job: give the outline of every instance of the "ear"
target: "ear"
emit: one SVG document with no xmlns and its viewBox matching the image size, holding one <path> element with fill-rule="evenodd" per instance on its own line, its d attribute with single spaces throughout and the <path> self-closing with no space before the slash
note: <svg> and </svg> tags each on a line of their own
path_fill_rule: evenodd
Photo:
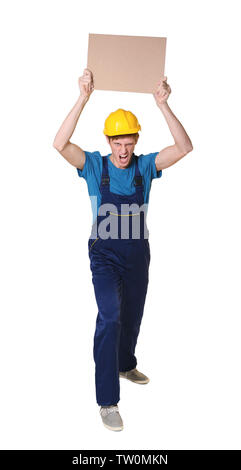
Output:
<svg viewBox="0 0 241 470">
<path fill-rule="evenodd" d="M 110 144 L 110 141 L 109 136 L 105 135 L 106 139 L 108 144 Z"/>
</svg>

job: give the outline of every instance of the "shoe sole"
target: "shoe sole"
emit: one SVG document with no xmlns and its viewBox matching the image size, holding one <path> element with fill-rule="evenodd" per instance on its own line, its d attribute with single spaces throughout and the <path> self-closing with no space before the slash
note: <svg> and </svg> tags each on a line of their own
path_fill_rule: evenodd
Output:
<svg viewBox="0 0 241 470">
<path fill-rule="evenodd" d="M 113 431 L 119 431 L 123 430 L 123 426 L 121 427 L 117 427 L 113 428 L 113 427 L 106 425 L 108 424 L 103 423 L 106 428 Z"/>
<path fill-rule="evenodd" d="M 145 384 L 149 383 L 150 379 L 143 381 L 141 381 L 133 380 L 127 377 L 120 374 L 119 377 L 124 378 L 135 383 L 140 384 Z"/>
</svg>

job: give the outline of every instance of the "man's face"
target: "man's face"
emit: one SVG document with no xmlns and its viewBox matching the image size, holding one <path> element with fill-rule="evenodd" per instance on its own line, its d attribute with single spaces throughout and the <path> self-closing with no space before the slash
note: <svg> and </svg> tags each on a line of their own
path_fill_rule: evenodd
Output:
<svg viewBox="0 0 241 470">
<path fill-rule="evenodd" d="M 128 167 L 131 162 L 132 155 L 136 144 L 136 137 L 131 135 L 129 136 L 118 137 L 112 140 L 109 140 L 108 136 L 106 136 L 107 141 L 109 144 L 111 148 L 112 152 L 111 160 L 114 164 L 116 167 L 121 168 L 123 169 Z"/>
</svg>

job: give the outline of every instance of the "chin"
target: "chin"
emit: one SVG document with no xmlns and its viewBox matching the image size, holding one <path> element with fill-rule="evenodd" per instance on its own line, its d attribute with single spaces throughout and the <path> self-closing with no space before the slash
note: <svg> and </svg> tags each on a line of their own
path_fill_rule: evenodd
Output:
<svg viewBox="0 0 241 470">
<path fill-rule="evenodd" d="M 128 166 L 130 162 L 130 159 L 129 161 L 125 163 L 121 163 L 120 161 L 120 166 L 124 168 Z"/>
</svg>

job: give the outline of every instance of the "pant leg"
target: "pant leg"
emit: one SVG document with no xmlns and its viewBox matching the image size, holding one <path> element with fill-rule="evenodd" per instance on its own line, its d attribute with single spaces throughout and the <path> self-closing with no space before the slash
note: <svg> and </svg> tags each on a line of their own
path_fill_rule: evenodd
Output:
<svg viewBox="0 0 241 470">
<path fill-rule="evenodd" d="M 135 350 L 142 320 L 146 296 L 149 277 L 149 272 L 150 256 L 149 243 L 146 239 L 142 244 L 140 240 L 133 250 L 133 256 L 123 279 L 123 291 L 121 309 L 121 330 L 119 346 L 119 370 L 123 372 L 135 368 L 137 364 L 137 360 L 135 356 Z"/>
<path fill-rule="evenodd" d="M 119 360 L 118 356 L 119 352 L 120 326 L 120 312 L 122 289 L 122 284 L 120 275 L 111 266 L 102 264 L 92 269 L 92 277 L 98 309 L 94 339 L 94 354 L 95 366 L 96 401 L 99 405 L 106 406 L 118 403 L 120 399 L 119 366 Z"/>
</svg>

